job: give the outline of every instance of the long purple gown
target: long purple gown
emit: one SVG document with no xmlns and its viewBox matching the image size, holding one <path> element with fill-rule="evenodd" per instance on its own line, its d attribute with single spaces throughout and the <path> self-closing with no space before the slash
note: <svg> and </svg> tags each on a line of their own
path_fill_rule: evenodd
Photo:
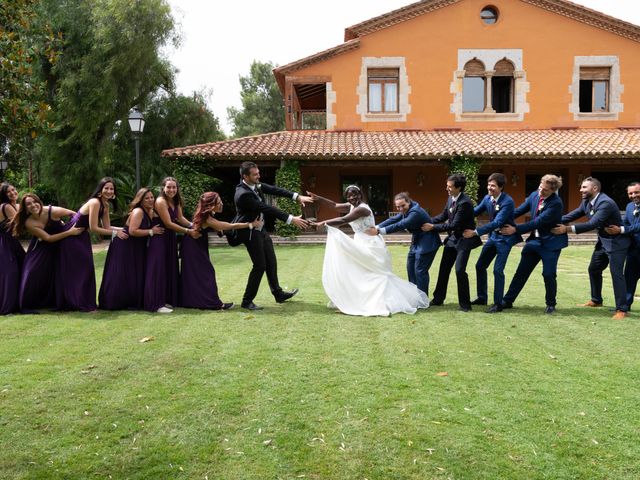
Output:
<svg viewBox="0 0 640 480">
<path fill-rule="evenodd" d="M 163 234 L 151 237 L 147 253 L 146 271 L 145 276 L 144 309 L 153 312 L 166 305 L 176 306 L 178 299 L 178 279 L 179 271 L 177 237 L 176 232 L 167 228 L 157 219 L 159 225 L 166 228 Z M 170 218 L 175 224 L 177 219 L 177 208 L 169 208 Z"/>
<path fill-rule="evenodd" d="M 9 226 L 9 221 L 5 211 L 7 204 L 2 204 L 1 207 L 5 219 L 0 224 L 0 315 L 5 315 L 14 312 L 18 310 L 18 296 L 20 277 L 20 273 L 25 253 L 21 245 L 17 239 L 12 236 L 8 230 Z"/>
<path fill-rule="evenodd" d="M 208 246 L 208 230 L 202 230 L 200 238 L 196 239 L 186 236 L 182 239 L 181 250 L 182 265 L 179 286 L 179 306 L 188 308 L 209 309 L 218 310 L 222 308 L 222 302 L 219 297 L 214 267 L 210 260 Z"/>
<path fill-rule="evenodd" d="M 21 311 L 26 312 L 43 308 L 56 308 L 55 275 L 60 242 L 46 242 L 34 237 L 30 243 L 25 258 L 20 282 L 19 295 L 19 305 Z M 48 219 L 44 229 L 48 234 L 53 235 L 64 231 L 64 224 L 59 220 L 51 220 L 51 209 L 49 205 Z"/>
<path fill-rule="evenodd" d="M 142 309 L 144 297 L 145 267 L 147 244 L 151 237 L 138 237 L 130 236 L 124 240 L 117 237 L 112 239 L 105 262 L 102 281 L 99 293 L 99 308 L 109 310 Z M 151 229 L 151 220 L 145 211 L 139 229 Z M 129 234 L 129 226 L 124 226 L 124 231 Z"/>
<path fill-rule="evenodd" d="M 96 290 L 95 271 L 89 229 L 89 215 L 77 212 L 64 227 L 65 231 L 75 226 L 86 229 L 81 235 L 67 237 L 59 242 L 59 248 L 58 265 L 56 275 L 56 298 L 57 308 L 61 310 L 75 310 L 87 312 L 96 311 Z M 104 208 L 101 204 L 98 216 L 102 218 Z"/>
</svg>

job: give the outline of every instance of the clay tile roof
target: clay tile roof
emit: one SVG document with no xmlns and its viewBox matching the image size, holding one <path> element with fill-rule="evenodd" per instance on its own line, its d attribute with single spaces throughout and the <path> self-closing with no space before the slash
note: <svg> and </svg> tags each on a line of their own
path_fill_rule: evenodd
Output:
<svg viewBox="0 0 640 480">
<path fill-rule="evenodd" d="M 640 158 L 640 127 L 611 129 L 560 129 L 493 131 L 461 131 L 441 129 L 430 131 L 389 131 L 385 132 L 341 131 L 283 131 L 237 139 L 164 150 L 162 156 L 178 158 L 182 157 L 201 156 L 222 162 L 246 159 L 277 160 L 285 158 L 325 160 L 346 159 L 438 159 L 461 155 L 466 155 L 478 158 L 511 158 L 515 157 L 536 158 L 560 158 L 631 157 Z"/>
</svg>

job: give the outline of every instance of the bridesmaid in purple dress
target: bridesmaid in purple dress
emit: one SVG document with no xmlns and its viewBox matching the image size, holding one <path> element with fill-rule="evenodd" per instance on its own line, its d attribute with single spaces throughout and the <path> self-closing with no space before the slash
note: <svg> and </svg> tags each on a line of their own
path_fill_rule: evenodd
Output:
<svg viewBox="0 0 640 480">
<path fill-rule="evenodd" d="M 99 295 L 99 308 L 108 310 L 143 309 L 145 278 L 145 267 L 148 242 L 156 235 L 163 235 L 164 229 L 160 226 L 152 223 L 156 217 L 154 210 L 154 203 L 155 199 L 152 191 L 148 188 L 142 188 L 137 193 L 133 200 L 129 205 L 129 214 L 123 231 L 129 235 L 129 239 L 122 239 L 116 236 L 111 242 L 106 258 Z"/>
<path fill-rule="evenodd" d="M 57 305 L 60 310 L 77 310 L 87 312 L 96 311 L 96 289 L 95 272 L 89 231 L 102 235 L 117 236 L 123 239 L 129 237 L 122 229 L 110 226 L 109 201 L 115 204 L 116 188 L 113 179 L 105 177 L 99 183 L 96 189 L 88 201 L 81 207 L 68 224 L 64 225 L 66 230 L 75 226 L 87 229 L 80 235 L 66 238 L 59 243 L 59 262 L 57 270 L 57 286 L 56 291 Z"/>
<path fill-rule="evenodd" d="M 163 180 L 161 193 L 155 202 L 155 209 L 159 217 L 161 226 L 165 229 L 165 233 L 161 236 L 151 239 L 147 253 L 147 265 L 145 279 L 144 309 L 152 312 L 165 313 L 171 313 L 178 300 L 178 279 L 179 271 L 177 237 L 176 233 L 181 233 L 196 238 L 200 236 L 199 232 L 192 229 L 189 221 L 184 217 L 182 209 L 183 205 L 177 181 L 174 177 L 168 177 Z"/>
<path fill-rule="evenodd" d="M 55 270 L 58 251 L 58 242 L 67 237 L 81 234 L 85 229 L 73 227 L 65 231 L 61 218 L 72 216 L 77 212 L 60 207 L 54 206 L 44 207 L 39 197 L 35 194 L 27 193 L 22 197 L 19 210 L 12 223 L 12 232 L 14 236 L 22 235 L 26 230 L 33 237 L 29 245 L 24 261 L 19 287 L 19 309 L 24 313 L 32 312 L 38 309 L 56 307 L 55 286 Z"/>
<path fill-rule="evenodd" d="M 16 214 L 18 193 L 14 186 L 4 181 L 0 186 L 0 315 L 5 315 L 14 312 L 18 310 L 18 296 L 20 273 L 25 253 L 18 240 L 13 237 L 10 232 L 10 223 Z"/>
<path fill-rule="evenodd" d="M 251 228 L 262 228 L 263 222 L 259 220 L 249 223 L 228 223 L 215 218 L 215 214 L 221 212 L 223 208 L 223 203 L 218 193 L 214 192 L 206 192 L 200 197 L 193 221 L 193 228 L 200 231 L 202 235 L 196 239 L 185 236 L 182 242 L 181 249 L 182 267 L 179 285 L 179 307 L 219 310 L 226 310 L 232 307 L 234 303 L 223 303 L 219 297 L 214 267 L 210 260 L 208 246 L 208 233 L 211 228 L 219 231 Z"/>
</svg>

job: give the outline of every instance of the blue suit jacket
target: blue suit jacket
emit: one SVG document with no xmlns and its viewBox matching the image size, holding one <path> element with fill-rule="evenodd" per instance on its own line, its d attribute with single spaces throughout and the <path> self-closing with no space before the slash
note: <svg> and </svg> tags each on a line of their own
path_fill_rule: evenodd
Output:
<svg viewBox="0 0 640 480">
<path fill-rule="evenodd" d="M 406 215 L 399 215 L 386 219 L 378 225 L 378 228 L 384 228 L 387 234 L 405 230 L 409 231 L 412 235 L 412 241 L 410 249 L 417 254 L 432 252 L 440 247 L 441 243 L 440 237 L 435 231 L 425 232 L 420 229 L 423 223 L 432 223 L 432 219 L 424 209 L 416 202 L 412 201 L 411 205 Z"/>
<path fill-rule="evenodd" d="M 592 208 L 588 200 L 583 200 L 578 208 L 567 214 L 562 217 L 562 223 L 568 223 L 584 216 L 587 216 L 588 222 L 574 224 L 576 234 L 578 234 L 597 229 L 599 241 L 606 252 L 611 252 L 628 249 L 630 242 L 630 237 L 627 235 L 609 235 L 604 228 L 610 225 L 622 226 L 622 220 L 619 209 L 615 201 L 603 193 L 599 193 Z"/>
<path fill-rule="evenodd" d="M 499 196 L 495 207 L 494 208 L 491 195 L 486 195 L 482 201 L 474 208 L 474 217 L 486 211 L 489 215 L 489 222 L 482 226 L 476 229 L 479 236 L 489 234 L 488 244 L 493 243 L 502 243 L 511 246 L 523 240 L 519 234 L 509 235 L 503 235 L 499 233 L 499 229 L 506 224 L 515 226 L 514 215 L 515 205 L 513 199 L 507 194 L 503 192 Z"/>
<path fill-rule="evenodd" d="M 634 216 L 634 210 L 636 210 L 636 205 L 631 201 L 626 208 L 624 220 L 625 235 L 629 237 L 631 242 L 630 251 L 640 252 L 640 206 L 638 206 L 638 213 Z"/>
<path fill-rule="evenodd" d="M 555 192 L 546 198 L 542 204 L 542 208 L 536 213 L 540 196 L 538 191 L 534 191 L 514 212 L 514 218 L 518 218 L 526 213 L 530 213 L 530 221 L 516 225 L 516 233 L 520 234 L 530 232 L 537 230 L 539 234 L 539 238 L 532 233 L 527 242 L 536 240 L 539 241 L 542 247 L 548 250 L 559 250 L 568 246 L 568 236 L 565 234 L 559 235 L 555 235 L 550 232 L 552 228 L 561 223 L 563 207 L 563 203 L 559 196 Z"/>
</svg>

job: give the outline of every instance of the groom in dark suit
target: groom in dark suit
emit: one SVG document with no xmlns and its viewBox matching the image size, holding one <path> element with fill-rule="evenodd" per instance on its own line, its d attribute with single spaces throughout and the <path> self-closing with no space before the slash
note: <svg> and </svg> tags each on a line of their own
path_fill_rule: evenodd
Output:
<svg viewBox="0 0 640 480">
<path fill-rule="evenodd" d="M 442 305 L 446 297 L 449 276 L 454 265 L 456 274 L 460 310 L 466 312 L 471 311 L 471 305 L 468 276 L 466 269 L 471 250 L 481 245 L 482 241 L 477 235 L 472 238 L 464 238 L 463 233 L 467 229 L 475 230 L 474 208 L 471 200 L 464 192 L 466 185 L 466 177 L 461 174 L 453 174 L 448 177 L 446 187 L 449 197 L 442 213 L 433 218 L 433 222 L 423 224 L 422 231 L 448 232 L 448 236 L 445 240 L 436 287 L 431 305 L 435 306 Z"/>
<path fill-rule="evenodd" d="M 407 192 L 401 192 L 394 196 L 394 204 L 399 214 L 385 220 L 375 227 L 371 227 L 367 233 L 371 235 L 383 234 L 383 235 L 406 230 L 412 234 L 412 239 L 407 259 L 407 272 L 409 282 L 414 284 L 428 296 L 429 282 L 429 270 L 441 243 L 439 235 L 435 231 L 425 232 L 420 229 L 424 223 L 432 223 L 431 216 L 416 202 L 412 200 Z"/>
<path fill-rule="evenodd" d="M 623 225 L 619 208 L 614 200 L 601 192 L 601 182 L 594 177 L 588 177 L 581 183 L 580 192 L 583 200 L 578 208 L 563 216 L 560 225 L 551 230 L 555 234 L 563 234 L 569 231 L 578 234 L 597 229 L 598 233 L 598 240 L 594 249 L 588 269 L 591 289 L 591 299 L 587 302 L 578 306 L 591 307 L 602 307 L 602 273 L 609 265 L 613 286 L 616 312 L 613 319 L 618 320 L 625 318 L 627 314 L 626 284 L 624 274 L 624 264 L 631 241 L 629 235 L 611 234 L 606 231 L 606 227 Z M 579 223 L 570 226 L 566 224 L 584 216 L 587 218 L 587 222 Z"/>
<path fill-rule="evenodd" d="M 254 162 L 243 162 L 240 168 L 241 182 L 236 188 L 234 198 L 237 213 L 235 222 L 253 222 L 257 217 L 271 216 L 284 222 L 291 223 L 303 229 L 308 228 L 309 222 L 300 216 L 294 217 L 273 206 L 266 204 L 262 193 L 277 196 L 291 198 L 304 206 L 306 202 L 313 202 L 312 198 L 271 185 L 260 183 L 260 175 L 258 167 Z M 241 306 L 249 310 L 259 310 L 263 308 L 253 302 L 258 290 L 263 274 L 266 273 L 270 288 L 276 302 L 282 303 L 297 294 L 298 288 L 289 292 L 283 291 L 279 284 L 277 272 L 277 262 L 271 238 L 264 228 L 259 230 L 245 229 L 237 231 L 238 241 L 245 245 L 252 261 L 253 267 L 250 273 Z"/>
</svg>

